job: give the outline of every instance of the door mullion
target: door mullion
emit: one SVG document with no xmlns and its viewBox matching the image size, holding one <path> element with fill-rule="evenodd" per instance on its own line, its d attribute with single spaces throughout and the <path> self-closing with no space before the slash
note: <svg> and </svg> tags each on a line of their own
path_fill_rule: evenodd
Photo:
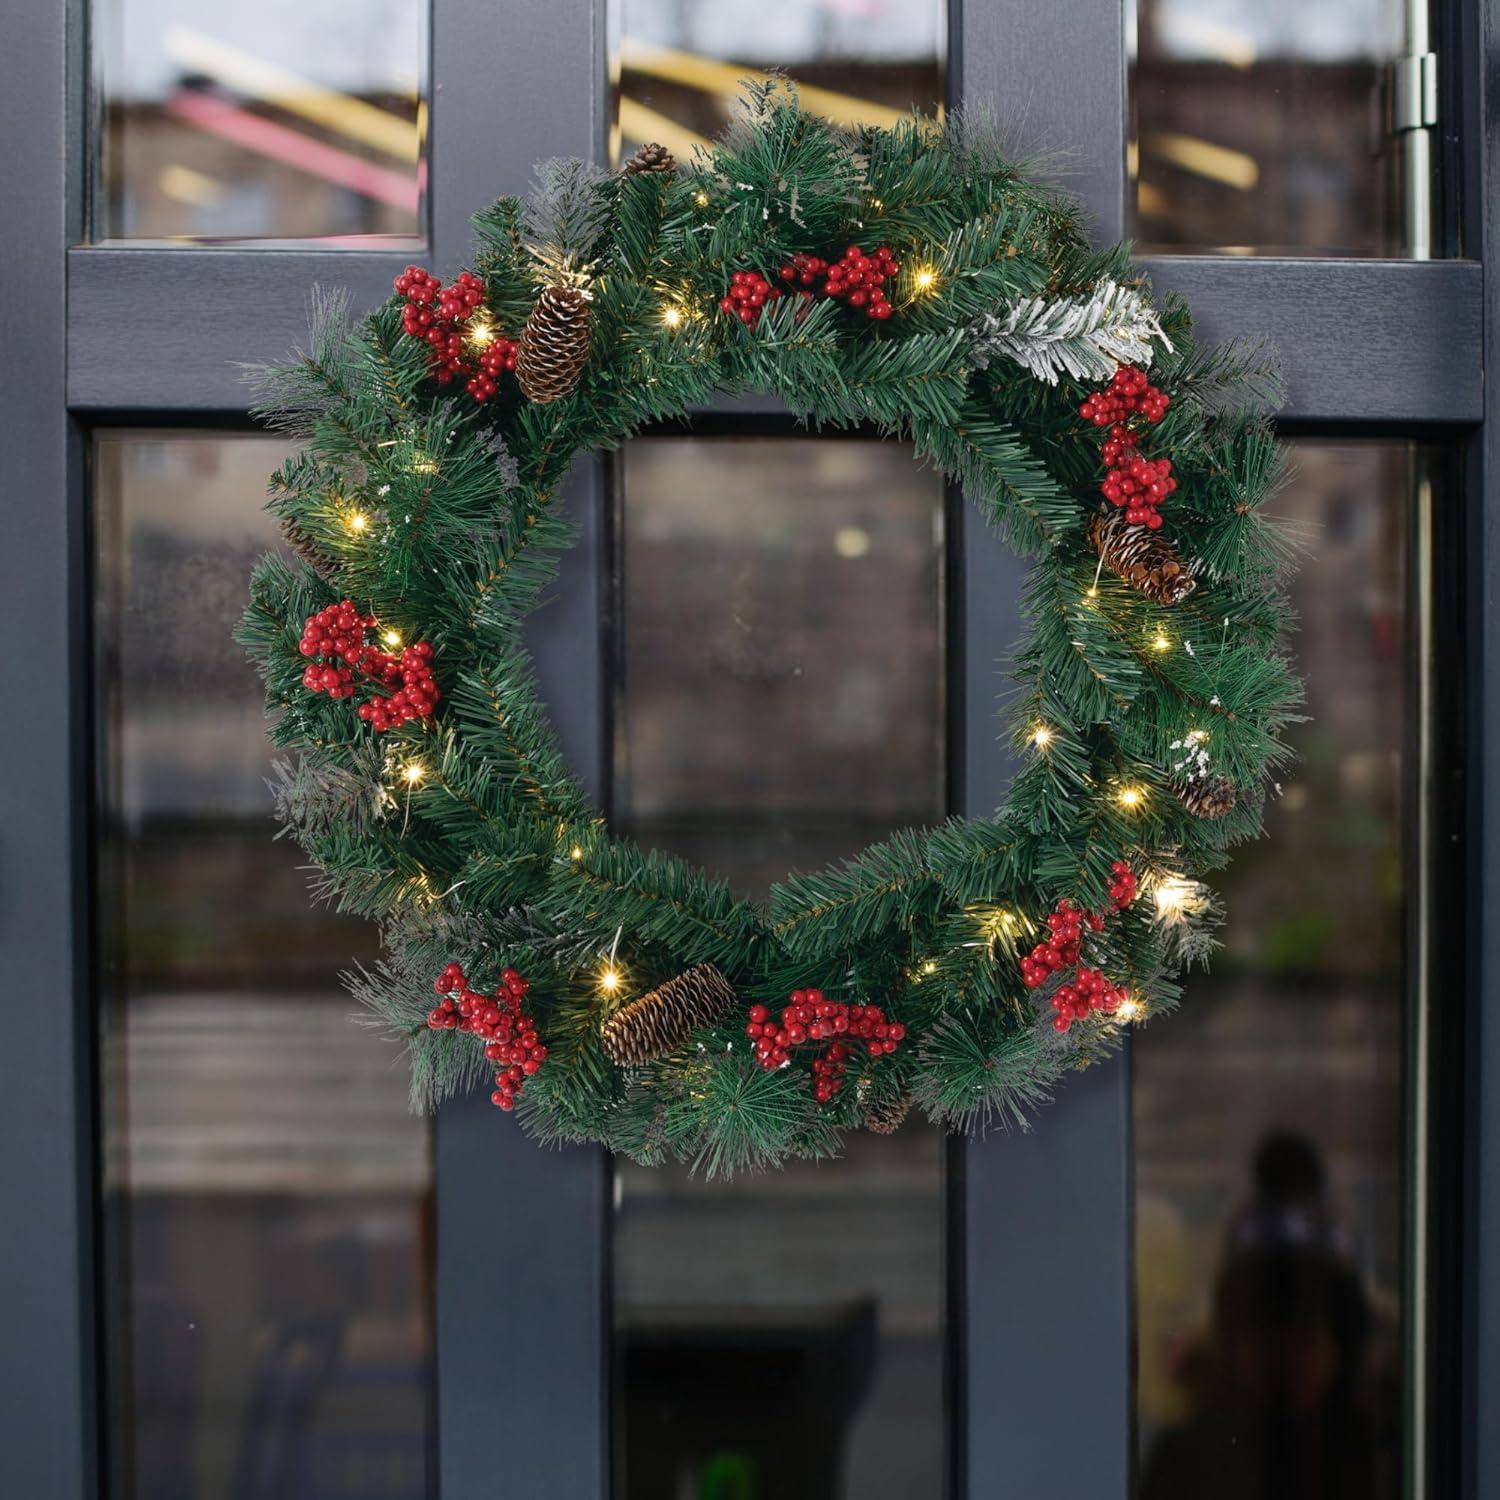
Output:
<svg viewBox="0 0 1500 1500">
<path fill-rule="evenodd" d="M 1008 1494 L 1040 1500 L 1127 1496 L 1131 1481 L 1131 1323 L 1130 1062 L 1127 1048 L 1120 1056 L 1067 1081 L 1056 1108 L 1029 1134 L 1005 1131 L 961 1144 L 954 1221 L 959 1229 L 954 1326 L 960 1339 L 960 1497 Z M 988 108 L 1017 133 L 1019 149 L 1061 153 L 1061 181 L 1082 198 L 1101 244 L 1117 240 L 1124 230 L 1125 56 L 1121 7 L 1092 0 L 1060 0 L 1052 5 L 965 5 L 953 68 L 963 106 Z M 1000 804 L 1013 769 L 995 712 L 1007 652 L 1019 635 L 1022 568 L 967 506 L 961 520 L 964 750 L 961 812 L 987 816 Z M 1088 1440 L 1078 1441 L 1078 1413 L 1087 1413 Z"/>
<path fill-rule="evenodd" d="M 436 1351 L 440 1496 L 447 1500 L 495 1495 L 554 1495 L 603 1500 L 608 1484 L 607 1158 L 598 1148 L 541 1149 L 480 1095 L 446 1105 L 436 1124 Z M 536 161 L 555 156 L 601 157 L 603 134 L 602 6 L 579 0 L 496 7 L 465 0 L 433 0 L 432 263 L 446 274 L 470 258 L 470 214 L 501 193 L 525 193 Z M 541 690 L 565 754 L 592 794 L 600 795 L 604 749 L 599 622 L 601 606 L 602 465 L 597 456 L 576 466 L 564 498 L 580 527 L 579 541 L 563 560 L 556 598 L 538 617 L 532 639 Z"/>
</svg>

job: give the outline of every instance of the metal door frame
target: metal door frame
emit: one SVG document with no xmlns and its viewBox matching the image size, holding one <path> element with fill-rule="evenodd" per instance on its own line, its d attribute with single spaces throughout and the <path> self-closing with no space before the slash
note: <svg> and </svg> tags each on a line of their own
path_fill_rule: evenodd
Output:
<svg viewBox="0 0 1500 1500">
<path fill-rule="evenodd" d="M 0 837 L 0 932 L 11 1043 L 0 1056 L 0 1282 L 9 1292 L 6 1337 L 0 1341 L 0 1450 L 15 1493 L 60 1500 L 101 1494 L 92 903 L 87 435 L 95 425 L 243 421 L 246 396 L 233 362 L 279 357 L 304 332 L 303 288 L 315 281 L 349 286 L 356 301 L 378 300 L 405 253 L 83 247 L 86 0 L 38 0 L 12 7 L 0 72 L 0 116 L 13 143 L 0 220 L 0 301 L 9 354 L 0 373 L 0 458 L 9 534 L 0 555 L 0 605 L 12 645 L 11 714 L 26 723 L 7 751 L 7 811 Z M 1500 879 L 1500 631 L 1500 391 L 1482 379 L 1500 351 L 1489 265 L 1500 256 L 1499 0 L 1452 0 L 1444 158 L 1461 201 L 1449 227 L 1474 259 L 1428 262 L 1153 257 L 1145 263 L 1159 289 L 1188 292 L 1205 333 L 1267 332 L 1280 346 L 1289 377 L 1288 431 L 1442 437 L 1464 476 L 1454 589 L 1442 596 L 1452 674 L 1442 713 L 1461 762 L 1438 810 L 1446 888 L 1465 920 L 1445 998 L 1432 1309 L 1435 1420 L 1429 1452 L 1431 1495 L 1500 1493 L 1500 1427 L 1480 1415 L 1500 1408 L 1500 924 L 1484 920 Z M 1077 1078 L 1039 1131 L 953 1146 L 953 1330 L 958 1358 L 956 1474 L 961 1495 L 1127 1496 L 1132 1442 L 1129 1058 Z M 608 1494 L 608 1166 L 600 1152 L 541 1153 L 476 1105 L 448 1108 L 438 1123 L 438 1444 L 449 1493 Z M 497 192 L 522 190 L 536 159 L 602 151 L 606 100 L 602 0 L 432 0 L 431 263 L 451 267 L 467 254 L 467 213 Z M 1120 0 L 953 2 L 949 60 L 954 98 L 992 102 L 1036 141 L 1071 148 L 1072 179 L 1106 240 L 1124 229 L 1125 51 Z M 545 687 L 568 752 L 597 789 L 604 770 L 600 629 L 602 487 L 597 462 L 580 466 L 571 493 L 584 533 L 537 645 Z M 1007 773 L 993 727 L 994 644 L 1012 639 L 1020 569 L 967 515 L 960 558 L 962 806 L 978 814 L 998 803 Z M 1082 1243 L 1120 1247 L 1060 1296 L 1049 1295 L 1052 1268 Z M 501 1310 L 464 1295 L 503 1253 L 513 1292 Z M 490 1430 L 497 1407 L 528 1441 L 507 1449 L 499 1476 Z M 1074 1411 L 1088 1412 L 1088 1441 L 1077 1441 Z"/>
</svg>

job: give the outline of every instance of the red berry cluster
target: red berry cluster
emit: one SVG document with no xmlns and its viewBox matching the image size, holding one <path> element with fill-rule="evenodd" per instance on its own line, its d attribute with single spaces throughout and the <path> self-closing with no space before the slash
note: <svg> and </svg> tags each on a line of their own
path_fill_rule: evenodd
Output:
<svg viewBox="0 0 1500 1500">
<path fill-rule="evenodd" d="M 729 292 L 720 302 L 721 311 L 740 318 L 745 324 L 752 325 L 757 322 L 766 303 L 781 297 L 782 292 L 756 271 L 737 271 L 732 274 Z"/>
<path fill-rule="evenodd" d="M 1080 414 L 1098 427 L 1110 426 L 1127 421 L 1137 413 L 1152 425 L 1161 421 L 1170 405 L 1170 397 L 1151 385 L 1144 370 L 1132 365 L 1121 365 L 1116 370 L 1108 387 L 1089 396 L 1080 408 Z"/>
<path fill-rule="evenodd" d="M 881 245 L 868 255 L 858 246 L 850 245 L 839 260 L 831 263 L 815 256 L 800 254 L 779 270 L 780 280 L 798 285 L 802 298 L 809 299 L 817 292 L 863 311 L 872 319 L 885 320 L 893 313 L 884 291 L 884 283 L 898 275 L 900 268 L 888 246 Z"/>
<path fill-rule="evenodd" d="M 506 968 L 492 996 L 472 990 L 461 966 L 451 961 L 434 982 L 434 991 L 444 998 L 427 1016 L 427 1025 L 433 1029 L 466 1031 L 486 1041 L 485 1058 L 497 1065 L 491 1102 L 503 1110 L 512 1110 L 526 1078 L 536 1074 L 549 1052 L 540 1041 L 533 1018 L 521 1012 L 521 1002 L 531 986 L 514 968 Z"/>
<path fill-rule="evenodd" d="M 757 1062 L 769 1071 L 789 1063 L 792 1048 L 809 1043 L 830 1043 L 812 1062 L 815 1097 L 820 1104 L 829 1101 L 840 1089 L 848 1061 L 862 1048 L 873 1059 L 894 1051 L 907 1034 L 904 1024 L 888 1020 L 882 1009 L 874 1005 L 851 1005 L 827 999 L 820 989 L 793 990 L 777 1021 L 772 1020 L 768 1006 L 757 1004 L 750 1006 L 746 1035 L 754 1042 Z"/>
<path fill-rule="evenodd" d="M 430 717 L 440 693 L 431 670 L 432 647 L 429 642 L 419 641 L 402 649 L 398 656 L 374 647 L 368 647 L 363 669 L 383 686 L 393 689 L 388 695 L 377 695 L 359 706 L 357 713 L 380 733 L 414 719 Z"/>
<path fill-rule="evenodd" d="M 1114 878 L 1107 889 L 1116 910 L 1123 910 L 1134 902 L 1137 891 L 1137 879 L 1128 863 L 1124 861 L 1114 861 L 1110 869 Z"/>
<path fill-rule="evenodd" d="M 1080 965 L 1073 980 L 1060 986 L 1050 1000 L 1055 1012 L 1053 1027 L 1058 1032 L 1066 1032 L 1074 1020 L 1083 1020 L 1094 1010 L 1110 1013 L 1117 1011 L 1125 996 L 1125 991 L 1112 983 L 1099 971 Z"/>
<path fill-rule="evenodd" d="M 1091 394 L 1080 407 L 1080 415 L 1097 427 L 1110 429 L 1102 454 L 1106 472 L 1101 491 L 1115 507 L 1125 507 L 1127 524 L 1144 524 L 1150 529 L 1160 529 L 1162 522 L 1158 508 L 1177 487 L 1169 458 L 1146 459 L 1138 453 L 1140 434 L 1130 425 L 1137 416 L 1149 425 L 1162 421 L 1171 399 L 1150 383 L 1143 369 L 1123 364 L 1116 371 L 1108 388 Z"/>
<path fill-rule="evenodd" d="M 393 282 L 394 291 L 409 303 L 403 314 L 403 327 L 408 334 L 418 335 L 433 322 L 432 314 L 424 310 L 436 304 L 442 289 L 440 280 L 422 267 L 411 263 Z"/>
<path fill-rule="evenodd" d="M 407 301 L 403 313 L 403 330 L 408 335 L 422 339 L 431 346 L 430 372 L 435 382 L 444 385 L 465 376 L 467 392 L 480 403 L 496 394 L 500 373 L 515 368 L 519 344 L 498 336 L 490 338 L 476 357 L 468 346 L 474 343 L 475 331 L 468 322 L 482 303 L 485 289 L 481 278 L 464 271 L 447 287 L 423 268 L 411 264 L 394 282 L 394 290 Z"/>
<path fill-rule="evenodd" d="M 893 310 L 884 293 L 884 283 L 898 274 L 900 268 L 888 246 L 881 246 L 868 255 L 859 246 L 849 246 L 839 260 L 832 262 L 810 254 L 798 254 L 778 271 L 779 279 L 795 289 L 804 304 L 819 295 L 839 300 L 877 320 L 889 319 Z M 758 321 L 765 306 L 784 296 L 784 290 L 756 271 L 737 271 L 732 274 L 729 290 L 720 303 L 721 310 L 751 326 Z"/>
<path fill-rule="evenodd" d="M 1086 922 L 1091 931 L 1098 932 L 1103 929 L 1103 918 L 1098 914 L 1082 910 L 1065 898 L 1058 901 L 1054 911 L 1047 918 L 1050 936 L 1035 945 L 1029 954 L 1021 960 L 1022 979 L 1027 988 L 1037 988 L 1052 974 L 1074 967 L 1079 960 L 1083 927 Z"/>
<path fill-rule="evenodd" d="M 1073 980 L 1060 986 L 1050 1001 L 1056 1013 L 1053 1024 L 1057 1031 L 1066 1032 L 1074 1019 L 1083 1019 L 1093 1010 L 1115 1012 L 1126 995 L 1100 972 L 1079 964 L 1083 927 L 1097 933 L 1103 929 L 1106 914 L 1084 911 L 1065 898 L 1058 901 L 1053 913 L 1048 916 L 1049 937 L 1038 943 L 1021 961 L 1022 983 L 1029 989 L 1036 989 L 1052 975 L 1077 967 Z M 1113 911 L 1122 911 L 1133 902 L 1137 893 L 1137 879 L 1128 863 L 1120 859 L 1112 863 L 1109 896 Z"/>
<path fill-rule="evenodd" d="M 431 714 L 440 694 L 431 670 L 432 646 L 425 641 L 417 642 L 394 655 L 365 640 L 366 633 L 377 628 L 375 616 L 361 616 L 353 602 L 347 599 L 324 608 L 307 619 L 299 645 L 300 654 L 311 659 L 303 674 L 303 685 L 313 692 L 325 692 L 335 699 L 353 697 L 357 686 L 356 672 L 368 683 L 395 691 L 374 696 L 356 711 L 379 732 Z"/>
<path fill-rule="evenodd" d="M 324 659 L 310 661 L 303 674 L 303 685 L 314 693 L 323 692 L 336 699 L 351 697 L 355 693 L 354 667 L 361 665 L 366 651 L 365 632 L 376 627 L 374 616 L 360 616 L 353 601 L 347 599 L 316 612 L 306 620 L 298 650 L 303 657 Z"/>
</svg>

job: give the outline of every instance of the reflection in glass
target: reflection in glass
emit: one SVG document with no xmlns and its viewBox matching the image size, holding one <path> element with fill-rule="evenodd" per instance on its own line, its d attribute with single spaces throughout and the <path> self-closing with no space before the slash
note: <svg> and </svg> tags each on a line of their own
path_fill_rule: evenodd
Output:
<svg viewBox="0 0 1500 1500">
<path fill-rule="evenodd" d="M 1186 1006 L 1166 1025 L 1142 1030 L 1133 1048 L 1138 1342 L 1137 1418 L 1142 1500 L 1393 1497 L 1400 1493 L 1404 1198 L 1403 738 L 1414 697 L 1406 669 L 1410 457 L 1405 445 L 1307 443 L 1296 445 L 1297 478 L 1276 506 L 1307 535 L 1307 552 L 1293 592 L 1302 627 L 1295 643 L 1313 718 L 1292 735 L 1302 758 L 1267 811 L 1269 838 L 1240 852 L 1222 884 L 1230 915 L 1212 976 L 1193 978 Z"/>
<path fill-rule="evenodd" d="M 806 107 L 839 123 L 890 125 L 914 108 L 933 113 L 943 106 L 947 31 L 947 0 L 771 0 L 752 6 L 679 4 L 674 0 L 613 0 L 609 6 L 611 87 L 614 102 L 609 149 L 616 164 L 646 140 L 660 142 L 684 159 L 726 124 L 745 78 L 771 68 L 785 69 L 798 84 Z"/>
<path fill-rule="evenodd" d="M 108 434 L 95 445 L 97 708 L 101 729 L 99 884 L 103 1108 L 106 1396 L 113 1494 L 143 1500 L 420 1500 L 429 1493 L 429 1169 L 426 1125 L 406 1113 L 403 1083 L 380 1040 L 350 1023 L 351 1004 L 332 976 L 373 951 L 369 927 L 309 906 L 304 876 L 286 845 L 274 842 L 264 781 L 271 763 L 257 677 L 230 638 L 252 561 L 276 539 L 260 500 L 281 445 L 265 438 Z"/>
<path fill-rule="evenodd" d="M 614 824 L 643 842 L 690 856 L 752 896 L 789 872 L 850 854 L 897 826 L 932 822 L 944 813 L 942 482 L 896 443 L 800 438 L 638 439 L 622 453 Z M 623 1500 L 682 1495 L 775 1496 L 777 1500 L 895 1500 L 941 1493 L 944 1467 L 942 1133 L 915 1119 L 892 1138 L 852 1137 L 844 1160 L 709 1184 L 677 1169 L 617 1168 L 614 1257 L 616 1482 Z"/>
<path fill-rule="evenodd" d="M 100 133 L 92 237 L 96 240 L 286 241 L 311 240 L 352 247 L 421 241 L 426 172 L 424 153 L 428 7 L 419 0 L 261 0 L 258 4 L 206 7 L 191 0 L 105 0 L 93 8 L 95 80 Z"/>
<path fill-rule="evenodd" d="M 1380 256 L 1405 254 L 1396 149 L 1389 130 L 1387 70 L 1404 49 L 1404 0 L 1348 0 L 1312 5 L 1296 0 L 1133 0 L 1131 69 L 1133 234 L 1144 248 Z"/>
</svg>

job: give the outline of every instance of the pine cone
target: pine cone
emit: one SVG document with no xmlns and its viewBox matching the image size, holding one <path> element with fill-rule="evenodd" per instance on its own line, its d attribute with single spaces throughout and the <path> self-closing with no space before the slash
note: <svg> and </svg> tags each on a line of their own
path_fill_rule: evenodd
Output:
<svg viewBox="0 0 1500 1500">
<path fill-rule="evenodd" d="M 571 286 L 550 286 L 542 290 L 527 320 L 519 342 L 515 371 L 522 393 L 535 404 L 546 404 L 566 396 L 577 386 L 591 349 L 591 302 L 586 292 Z"/>
<path fill-rule="evenodd" d="M 1239 789 L 1225 777 L 1206 776 L 1195 780 L 1174 782 L 1172 789 L 1179 802 L 1196 817 L 1212 820 L 1224 817 L 1234 809 L 1239 799 Z"/>
<path fill-rule="evenodd" d="M 1090 521 L 1089 538 L 1107 567 L 1154 602 L 1165 605 L 1174 605 L 1189 596 L 1197 586 L 1194 565 L 1183 563 L 1173 542 L 1159 531 L 1127 523 L 1122 511 L 1112 508 L 1099 510 Z"/>
<path fill-rule="evenodd" d="M 623 175 L 630 176 L 653 172 L 664 173 L 673 173 L 676 169 L 675 159 L 667 148 L 657 143 L 648 143 L 642 145 L 624 165 L 622 169 Z"/>
<path fill-rule="evenodd" d="M 601 1033 L 601 1047 L 608 1059 L 620 1066 L 638 1066 L 671 1053 L 689 1039 L 694 1032 L 714 1022 L 736 1002 L 735 990 L 713 964 L 705 963 L 690 967 L 681 974 L 623 1007 L 607 1019 Z"/>
<path fill-rule="evenodd" d="M 907 1092 L 899 1096 L 875 1101 L 868 1105 L 865 1114 L 865 1126 L 872 1132 L 884 1135 L 893 1134 L 902 1125 L 912 1106 L 912 1096 Z"/>
<path fill-rule="evenodd" d="M 279 526 L 284 542 L 291 551 L 313 568 L 318 575 L 326 580 L 332 577 L 337 571 L 337 563 L 329 554 L 322 550 L 313 538 L 294 518 L 288 516 L 281 519 Z"/>
</svg>

